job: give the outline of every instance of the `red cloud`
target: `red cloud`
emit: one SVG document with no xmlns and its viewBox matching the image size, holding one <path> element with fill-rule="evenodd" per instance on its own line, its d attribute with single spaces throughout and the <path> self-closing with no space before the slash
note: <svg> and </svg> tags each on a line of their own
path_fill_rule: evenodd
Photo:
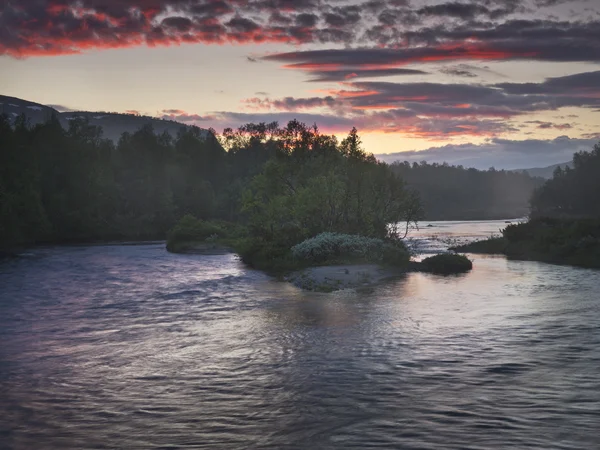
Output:
<svg viewBox="0 0 600 450">
<path fill-rule="evenodd" d="M 600 71 L 547 79 L 540 83 L 503 83 L 489 86 L 481 85 L 429 83 L 347 82 L 345 86 L 353 89 L 333 90 L 322 90 L 328 97 L 288 98 L 280 99 L 254 98 L 244 101 L 255 110 L 291 112 L 323 108 L 333 116 L 341 117 L 366 131 L 397 132 L 416 137 L 438 139 L 443 136 L 495 136 L 499 133 L 516 130 L 508 120 L 535 112 L 550 111 L 563 107 L 600 108 L 600 96 L 593 94 L 600 93 Z M 572 128 L 572 124 L 529 121 L 542 129 L 566 130 Z M 586 97 L 577 94 L 583 90 L 592 94 Z"/>
<path fill-rule="evenodd" d="M 439 14 L 425 8 L 416 13 L 403 2 L 364 1 L 363 6 L 311 0 L 31 0 L 2 2 L 0 9 L 0 53 L 18 57 L 78 53 L 90 50 L 139 46 L 180 45 L 186 43 L 220 44 L 277 43 L 301 44 L 305 43 L 345 45 L 343 49 L 272 55 L 266 58 L 284 62 L 291 68 L 314 72 L 338 72 L 328 76 L 341 78 L 364 77 L 363 70 L 371 70 L 370 76 L 388 76 L 402 74 L 390 70 L 410 63 L 443 61 L 528 59 L 554 61 L 600 61 L 598 23 L 592 19 L 567 21 L 547 20 L 505 19 L 508 10 L 494 9 L 492 14 L 475 15 L 486 20 L 473 21 L 465 11 L 486 11 L 486 8 L 466 9 L 459 14 L 452 8 L 455 20 L 442 27 L 429 20 Z M 371 48 L 351 48 L 358 44 Z"/>
<path fill-rule="evenodd" d="M 314 41 L 313 29 L 306 26 L 273 26 L 265 20 L 258 22 L 239 14 L 254 15 L 257 9 L 270 7 L 266 2 L 261 8 L 260 3 L 249 3 L 244 0 L 201 0 L 194 2 L 179 0 L 104 0 L 100 2 L 93 0 L 42 0 L 37 2 L 25 2 L 19 5 L 4 2 L 0 9 L 0 28 L 5 29 L 0 35 L 0 53 L 15 57 L 46 56 L 81 53 L 89 50 L 122 48 L 146 45 L 152 47 L 199 43 L 210 44 L 291 43 L 295 44 Z M 283 2 L 291 14 L 296 10 L 287 2 Z"/>
</svg>

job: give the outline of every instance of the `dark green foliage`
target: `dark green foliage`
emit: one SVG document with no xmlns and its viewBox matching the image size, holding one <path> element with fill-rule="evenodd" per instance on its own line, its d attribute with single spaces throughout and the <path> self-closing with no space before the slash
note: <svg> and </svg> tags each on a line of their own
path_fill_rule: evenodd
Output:
<svg viewBox="0 0 600 450">
<path fill-rule="evenodd" d="M 403 243 L 399 241 L 395 241 L 384 247 L 382 251 L 381 259 L 381 263 L 385 265 L 400 267 L 405 267 L 410 263 L 411 254 Z"/>
<path fill-rule="evenodd" d="M 421 267 L 423 271 L 430 272 L 436 274 L 446 275 L 462 273 L 472 270 L 473 266 L 472 262 L 464 255 L 449 253 L 445 253 L 426 258 L 421 263 Z"/>
<path fill-rule="evenodd" d="M 511 258 L 536 260 L 559 264 L 567 264 L 585 267 L 600 268 L 600 145 L 596 145 L 592 151 L 575 153 L 573 160 L 573 168 L 557 168 L 554 173 L 554 177 L 534 192 L 531 201 L 531 220 L 526 223 L 508 226 L 502 233 L 507 244 L 502 252 Z"/>
<path fill-rule="evenodd" d="M 8 249 L 20 245 L 48 242 L 76 242 L 131 239 L 162 239 L 169 233 L 169 249 L 176 250 L 191 242 L 201 242 L 215 235 L 217 240 L 225 240 L 239 250 L 244 260 L 258 267 L 280 267 L 288 264 L 291 246 L 326 230 L 381 238 L 399 237 L 401 230 L 387 225 L 418 220 L 421 213 L 419 200 L 390 169 L 363 150 L 355 129 L 341 143 L 333 136 L 321 135 L 317 128 L 293 121 L 281 129 L 276 123 L 243 126 L 236 131 L 226 129 L 220 140 L 211 131 L 207 134 L 196 128 L 183 127 L 176 138 L 167 133 L 157 134 L 149 124 L 134 133 L 124 133 L 117 144 L 102 138 L 102 130 L 83 120 L 74 119 L 66 132 L 55 116 L 43 124 L 30 127 L 22 117 L 13 126 L 5 116 L 0 121 L 0 248 Z"/>
<path fill-rule="evenodd" d="M 212 133 L 203 133 L 198 128 L 183 127 L 176 139 L 165 133 L 158 135 L 149 125 L 132 134 L 125 133 L 116 145 L 102 137 L 102 130 L 83 120 L 71 120 L 68 131 L 63 128 L 54 116 L 48 122 L 31 127 L 23 116 L 12 123 L 4 116 L 0 116 L 0 249 L 47 242 L 78 242 L 131 239 L 162 239 L 178 218 L 188 214 L 203 218 L 229 219 L 239 216 L 239 198 L 242 187 L 231 182 L 232 173 L 236 173 L 238 183 L 244 184 L 255 173 L 243 170 L 235 155 L 227 153 Z"/>
<path fill-rule="evenodd" d="M 239 250 L 243 260 L 257 267 L 277 270 L 294 264 L 289 252 L 292 247 L 309 238 L 324 232 L 344 233 L 382 239 L 400 237 L 402 230 L 388 224 L 407 224 L 420 218 L 421 212 L 419 200 L 415 194 L 406 188 L 403 181 L 391 171 L 388 165 L 377 162 L 374 156 L 363 151 L 356 129 L 339 144 L 335 137 L 320 134 L 316 128 L 308 128 L 293 120 L 283 129 L 270 129 L 270 136 L 261 134 L 248 140 L 230 138 L 236 145 L 255 146 L 259 140 L 268 149 L 274 149 L 274 155 L 251 181 L 242 196 L 242 212 L 248 225 L 249 236 Z M 235 150 L 238 155 L 245 146 Z"/>
<path fill-rule="evenodd" d="M 544 182 L 542 178 L 533 178 L 526 174 L 517 172 L 491 169 L 485 171 L 441 164 L 397 162 L 391 165 L 392 170 L 406 182 L 407 186 L 413 189 L 419 194 L 425 214 L 424 218 L 428 220 L 480 220 L 525 217 L 529 212 L 529 199 L 536 188 Z"/>
<path fill-rule="evenodd" d="M 560 264 L 567 264 L 579 266 L 600 268 L 600 219 L 565 219 L 548 218 L 544 219 L 533 219 L 526 223 L 507 227 L 503 234 L 509 243 L 505 252 L 509 257 L 521 259 L 531 259 Z"/>
<path fill-rule="evenodd" d="M 460 252 L 472 253 L 487 254 L 504 254 L 506 250 L 508 244 L 508 240 L 503 237 L 493 237 L 488 239 L 472 242 L 468 244 L 454 247 L 449 250 Z"/>
<path fill-rule="evenodd" d="M 199 220 L 188 213 L 169 231 L 167 241 L 167 250 L 175 252 L 182 249 L 186 246 L 191 244 L 205 241 L 208 239 L 212 240 L 223 239 L 227 237 L 226 231 L 215 223 Z"/>
<path fill-rule="evenodd" d="M 580 219 L 585 218 L 600 218 L 600 144 L 597 144 L 592 151 L 575 153 L 573 160 L 573 168 L 568 167 L 564 170 L 559 167 L 554 173 L 554 177 L 534 192 L 531 201 L 531 217 L 536 218 L 543 218 L 547 217 Z"/>
<path fill-rule="evenodd" d="M 253 236 L 248 236 L 234 241 L 233 247 L 240 257 L 243 262 L 254 268 L 263 270 L 271 274 L 278 276 L 309 265 L 294 259 L 291 254 L 290 247 L 280 242 L 266 240 Z"/>
<path fill-rule="evenodd" d="M 279 131 L 277 143 L 277 156 L 266 163 L 263 169 L 251 182 L 242 199 L 242 210 L 246 215 L 252 235 L 268 241 L 280 242 L 290 247 L 308 238 L 327 231 L 384 238 L 397 232 L 388 228 L 388 224 L 412 222 L 421 217 L 420 204 L 414 193 L 407 189 L 402 180 L 393 173 L 387 165 L 377 162 L 373 155 L 364 153 L 355 129 L 341 144 L 333 137 L 319 134 L 318 130 L 307 129 L 300 124 L 291 122 L 285 129 Z"/>
</svg>

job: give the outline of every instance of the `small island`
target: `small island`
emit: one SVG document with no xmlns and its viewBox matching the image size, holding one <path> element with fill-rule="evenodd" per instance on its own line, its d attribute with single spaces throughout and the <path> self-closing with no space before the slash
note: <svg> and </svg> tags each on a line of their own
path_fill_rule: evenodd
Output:
<svg viewBox="0 0 600 450">
<path fill-rule="evenodd" d="M 250 181 L 241 196 L 240 213 L 236 222 L 205 220 L 189 215 L 184 216 L 168 235 L 167 249 L 172 252 L 195 253 L 234 251 L 248 265 L 289 281 L 302 288 L 327 292 L 340 289 L 374 284 L 410 271 L 424 271 L 446 275 L 471 270 L 472 264 L 465 256 L 450 254 L 429 258 L 420 263 L 414 262 L 403 241 L 410 227 L 422 217 L 423 211 L 418 195 L 410 189 L 389 165 L 378 162 L 374 156 L 364 151 L 355 128 L 341 143 L 334 136 L 326 136 L 299 123 L 290 123 L 287 128 L 276 131 L 277 139 L 255 138 L 257 146 L 273 146 L 273 155 Z M 234 146 L 243 139 L 241 135 L 231 139 Z"/>
<path fill-rule="evenodd" d="M 330 232 L 325 232 L 296 244 L 287 251 L 279 247 L 272 255 L 263 253 L 261 258 L 255 258 L 247 245 L 249 238 L 247 229 L 235 224 L 207 222 L 199 220 L 187 214 L 170 232 L 166 247 L 170 252 L 189 254 L 220 254 L 233 252 L 239 254 L 243 261 L 254 267 L 295 285 L 303 289 L 324 292 L 330 292 L 342 289 L 371 286 L 386 280 L 393 279 L 408 272 L 428 272 L 440 275 L 447 275 L 466 272 L 472 269 L 472 263 L 466 256 L 452 253 L 441 254 L 429 257 L 420 262 L 411 261 L 411 254 L 401 240 L 383 239 Z"/>
</svg>

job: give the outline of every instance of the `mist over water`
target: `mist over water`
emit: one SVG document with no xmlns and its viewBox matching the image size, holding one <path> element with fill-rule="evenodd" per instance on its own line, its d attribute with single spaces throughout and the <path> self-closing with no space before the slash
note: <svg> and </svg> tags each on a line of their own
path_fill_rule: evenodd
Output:
<svg viewBox="0 0 600 450">
<path fill-rule="evenodd" d="M 475 269 L 467 275 L 446 277 L 415 273 L 373 289 L 325 294 L 305 292 L 244 267 L 234 255 L 192 256 L 167 254 L 162 243 L 134 246 L 55 247 L 35 250 L 21 259 L 0 262 L 0 449 L 137 448 L 403 448 L 485 449 L 494 448 L 591 449 L 600 447 L 600 271 L 507 260 L 502 257 L 473 256 Z M 453 223 L 424 224 L 414 238 L 424 251 L 441 249 L 449 239 L 465 239 L 501 228 L 504 222 Z"/>
</svg>

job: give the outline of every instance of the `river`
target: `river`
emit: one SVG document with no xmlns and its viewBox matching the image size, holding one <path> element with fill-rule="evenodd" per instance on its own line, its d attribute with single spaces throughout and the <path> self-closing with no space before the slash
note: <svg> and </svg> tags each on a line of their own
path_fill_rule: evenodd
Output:
<svg viewBox="0 0 600 450">
<path fill-rule="evenodd" d="M 244 267 L 234 255 L 202 256 L 168 254 L 160 244 L 39 248 L 15 260 L 0 262 L 0 449 L 147 449 L 156 448 L 261 449 L 395 448 L 400 449 L 600 449 L 600 271 L 508 260 L 502 257 L 473 256 L 475 269 L 467 275 L 447 277 L 413 273 L 375 288 L 326 294 L 305 292 Z M 488 235 L 505 226 L 503 222 L 445 222 L 422 226 L 412 239 L 424 251 L 442 248 L 448 241 Z"/>
</svg>

